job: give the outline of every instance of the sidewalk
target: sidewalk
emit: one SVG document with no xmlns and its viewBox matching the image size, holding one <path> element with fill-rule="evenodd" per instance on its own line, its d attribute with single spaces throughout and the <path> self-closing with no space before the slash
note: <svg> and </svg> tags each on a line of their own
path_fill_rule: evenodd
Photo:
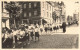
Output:
<svg viewBox="0 0 80 50">
<path fill-rule="evenodd" d="M 46 33 L 45 31 L 39 34 L 42 35 L 49 35 L 60 34 L 79 34 L 79 27 L 77 26 L 78 27 L 70 26 L 70 27 L 66 27 L 66 31 L 67 32 L 63 33 L 63 31 L 64 30 L 60 29 L 56 31 L 53 30 L 52 32 L 50 31 L 49 31 Z"/>
</svg>

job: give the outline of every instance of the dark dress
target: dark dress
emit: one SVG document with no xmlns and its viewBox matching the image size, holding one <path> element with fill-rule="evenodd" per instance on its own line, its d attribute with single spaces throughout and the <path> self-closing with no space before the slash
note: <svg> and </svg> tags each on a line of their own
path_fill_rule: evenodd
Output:
<svg viewBox="0 0 80 50">
<path fill-rule="evenodd" d="M 45 27 L 45 32 L 47 32 L 47 27 Z"/>
<path fill-rule="evenodd" d="M 43 30 L 41 27 L 40 29 L 41 33 Z"/>
<path fill-rule="evenodd" d="M 27 33 L 25 33 L 25 39 L 29 41 L 29 34 Z"/>
<path fill-rule="evenodd" d="M 7 38 L 5 42 L 3 43 L 2 47 L 5 48 L 12 48 L 13 43 L 13 39 L 11 38 Z"/>
<path fill-rule="evenodd" d="M 53 29 L 56 30 L 56 26 L 54 26 Z"/>
<path fill-rule="evenodd" d="M 35 37 L 39 37 L 39 32 L 35 32 Z"/>
<path fill-rule="evenodd" d="M 66 23 L 64 21 L 62 25 L 63 31 L 64 34 L 66 31 Z"/>
<path fill-rule="evenodd" d="M 30 32 L 30 36 L 33 37 L 34 36 L 33 32 L 34 31 Z"/>
<path fill-rule="evenodd" d="M 50 31 L 52 31 L 52 28 L 50 28 Z"/>
</svg>

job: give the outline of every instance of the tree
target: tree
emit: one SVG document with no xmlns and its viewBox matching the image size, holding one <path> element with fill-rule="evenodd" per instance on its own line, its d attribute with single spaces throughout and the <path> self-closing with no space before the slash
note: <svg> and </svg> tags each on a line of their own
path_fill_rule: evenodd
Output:
<svg viewBox="0 0 80 50">
<path fill-rule="evenodd" d="M 16 23 L 15 19 L 20 16 L 21 12 L 22 12 L 21 7 L 19 4 L 19 2 L 14 2 L 10 1 L 12 2 L 7 3 L 9 2 L 3 2 L 7 5 L 5 5 L 5 9 L 9 12 L 10 16 L 10 18 L 13 18 L 14 20 L 14 27 L 16 27 Z"/>
<path fill-rule="evenodd" d="M 56 21 L 57 17 L 56 19 L 57 15 L 55 11 L 54 11 L 52 15 L 53 20 L 56 22 Z"/>
</svg>

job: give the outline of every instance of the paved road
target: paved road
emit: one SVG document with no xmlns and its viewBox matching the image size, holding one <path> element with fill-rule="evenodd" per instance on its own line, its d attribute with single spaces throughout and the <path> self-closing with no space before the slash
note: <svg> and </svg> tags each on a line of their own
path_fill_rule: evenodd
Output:
<svg viewBox="0 0 80 50">
<path fill-rule="evenodd" d="M 55 34 L 53 35 L 41 35 L 40 37 L 40 41 L 35 42 L 33 41 L 30 42 L 30 45 L 25 45 L 26 42 L 24 42 L 24 45 L 22 44 L 17 47 L 18 48 L 78 48 L 78 39 L 77 41 L 78 37 L 77 39 L 78 35 L 77 34 L 75 35 L 76 34 L 73 35 L 69 34 L 71 35 L 67 34 L 61 34 L 63 35 L 59 34 Z"/>
</svg>

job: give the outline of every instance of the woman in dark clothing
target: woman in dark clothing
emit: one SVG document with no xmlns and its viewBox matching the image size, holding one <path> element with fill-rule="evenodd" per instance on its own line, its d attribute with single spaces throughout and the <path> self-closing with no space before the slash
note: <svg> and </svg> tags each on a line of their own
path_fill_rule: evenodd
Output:
<svg viewBox="0 0 80 50">
<path fill-rule="evenodd" d="M 13 38 L 9 38 L 11 37 L 7 38 L 7 41 L 6 41 L 8 45 L 8 48 L 12 48 L 13 42 Z"/>
<path fill-rule="evenodd" d="M 1 47 L 6 48 L 12 48 L 13 44 L 13 37 L 11 33 L 7 32 L 6 32 L 4 36 L 5 36 L 3 40 L 3 46 Z"/>
<path fill-rule="evenodd" d="M 50 31 L 52 31 L 52 28 L 50 28 Z"/>
<path fill-rule="evenodd" d="M 6 43 L 4 42 L 5 38 L 5 31 L 3 35 L 2 33 L 3 37 L 2 35 L 2 48 L 5 48 L 6 47 Z"/>
<path fill-rule="evenodd" d="M 64 34 L 66 31 L 66 23 L 64 21 L 62 25 L 63 31 Z"/>
<path fill-rule="evenodd" d="M 39 40 L 39 32 L 35 32 L 35 40 L 36 42 L 36 37 L 38 37 L 38 42 Z"/>
<path fill-rule="evenodd" d="M 36 42 L 36 37 L 38 37 L 38 42 L 39 40 L 39 30 L 37 26 L 35 29 L 35 40 Z"/>
<path fill-rule="evenodd" d="M 53 27 L 54 31 L 56 30 L 56 26 Z"/>
<path fill-rule="evenodd" d="M 11 29 L 7 32 L 9 33 L 8 42 L 10 48 L 14 47 L 13 46 L 13 39 L 12 30 Z"/>
<path fill-rule="evenodd" d="M 47 32 L 47 27 L 45 27 L 45 32 Z"/>
<path fill-rule="evenodd" d="M 28 40 L 29 42 L 29 33 L 27 32 L 25 32 L 25 40 Z"/>
<path fill-rule="evenodd" d="M 3 40 L 2 46 L 3 48 L 7 48 L 8 46 L 8 41 L 7 43 L 8 37 L 8 32 L 6 31 L 4 35 Z"/>
<path fill-rule="evenodd" d="M 34 31 L 30 32 L 30 35 L 33 41 L 33 36 L 34 36 L 33 32 Z"/>
</svg>

